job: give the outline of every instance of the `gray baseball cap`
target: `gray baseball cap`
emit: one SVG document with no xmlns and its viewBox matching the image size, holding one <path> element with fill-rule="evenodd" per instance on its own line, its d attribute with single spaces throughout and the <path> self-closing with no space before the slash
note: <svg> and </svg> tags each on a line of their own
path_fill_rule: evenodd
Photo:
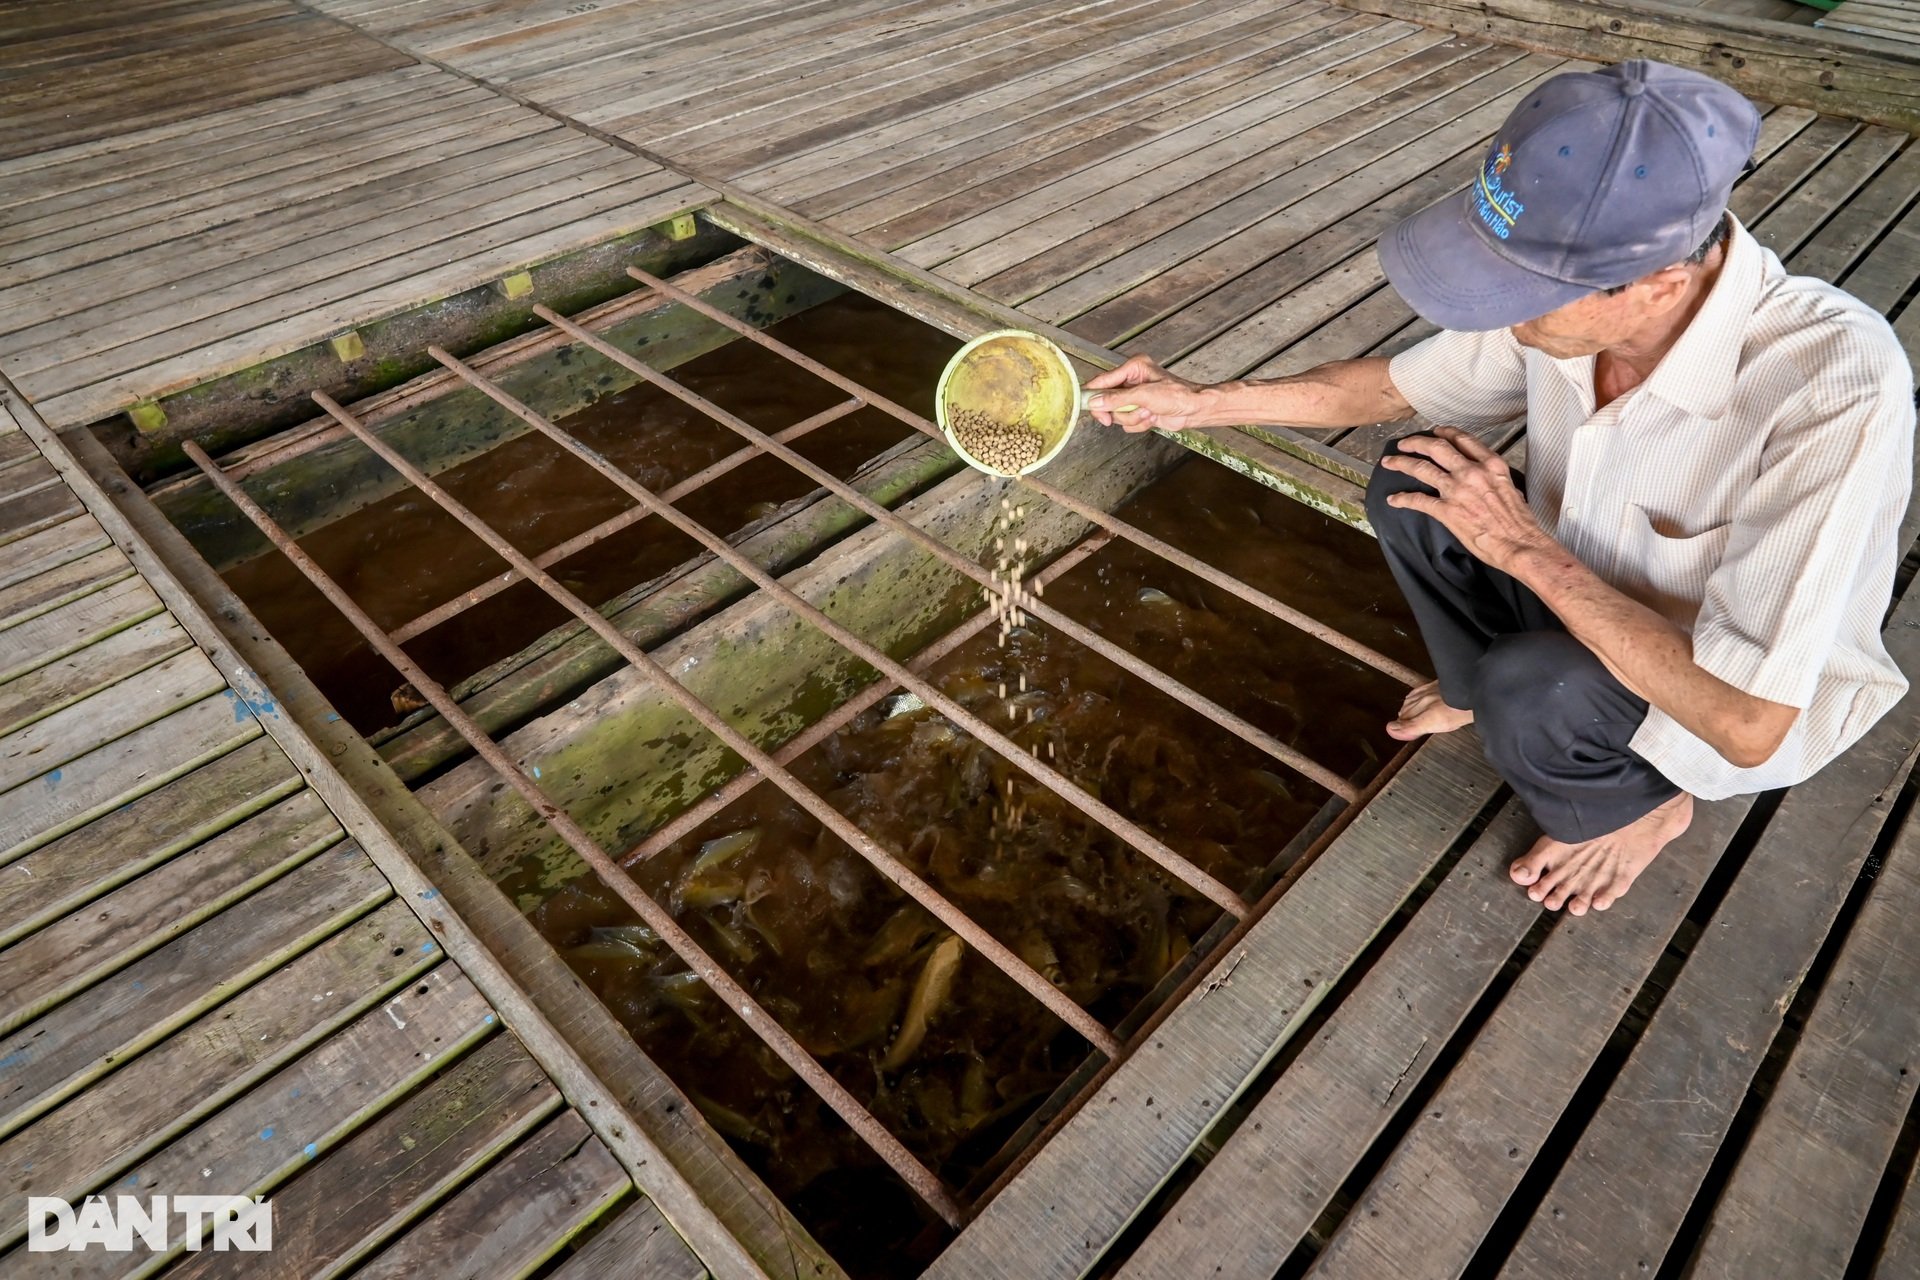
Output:
<svg viewBox="0 0 1920 1280">
<path fill-rule="evenodd" d="M 1739 92 L 1703 74 L 1653 61 L 1633 60 L 1600 70 L 1555 76 L 1521 102 L 1498 131 L 1474 182 L 1464 191 L 1404 220 L 1382 237 L 1377 248 L 1387 279 L 1415 311 L 1433 323 L 1455 330 L 1492 330 L 1532 320 L 1596 290 L 1619 286 L 1684 259 L 1708 237 L 1758 140 L 1760 114 Z"/>
</svg>

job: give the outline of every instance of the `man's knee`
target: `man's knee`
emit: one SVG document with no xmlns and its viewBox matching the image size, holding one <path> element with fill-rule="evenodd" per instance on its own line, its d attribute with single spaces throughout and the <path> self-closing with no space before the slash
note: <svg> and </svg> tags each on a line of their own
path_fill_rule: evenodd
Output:
<svg viewBox="0 0 1920 1280">
<path fill-rule="evenodd" d="M 1378 536 L 1384 539 L 1432 518 L 1422 513 L 1390 505 L 1386 499 L 1394 493 L 1417 492 L 1430 495 L 1436 493 L 1431 487 L 1400 471 L 1377 465 L 1371 471 L 1365 498 L 1365 508 L 1368 520 Z M 1395 440 L 1386 446 L 1382 458 L 1400 453 L 1399 441 Z"/>
</svg>

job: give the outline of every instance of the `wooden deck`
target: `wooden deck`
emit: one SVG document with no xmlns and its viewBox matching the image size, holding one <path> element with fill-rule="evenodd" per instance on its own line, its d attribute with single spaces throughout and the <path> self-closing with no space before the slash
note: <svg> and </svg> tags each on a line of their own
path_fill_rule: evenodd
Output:
<svg viewBox="0 0 1920 1280">
<path fill-rule="evenodd" d="M 361 40 L 390 68 L 323 82 L 292 80 L 280 96 L 236 95 L 243 103 L 165 123 L 167 112 L 128 119 L 143 125 L 72 145 L 29 147 L 35 130 L 51 145 L 75 132 L 63 117 L 48 127 L 22 112 L 23 132 L 6 131 L 15 158 L 0 159 L 0 364 L 55 426 L 85 423 L 508 276 L 567 252 L 644 229 L 706 201 L 707 193 L 685 179 L 448 73 L 419 64 L 316 15 L 300 15 L 332 40 Z M 314 66 L 330 66 L 324 43 L 302 54 Z M 211 47 L 224 29 L 215 25 L 203 39 Z"/>
<path fill-rule="evenodd" d="M 591 1227 L 601 1233 L 564 1264 L 566 1276 L 698 1276 L 706 1273 L 441 945 L 262 727 L 276 706 L 232 688 L 32 441 L 0 408 L 0 877 L 0 1173 L 12 1203 L 0 1227 L 0 1270 L 11 1276 L 116 1274 L 155 1263 L 153 1255 L 27 1253 L 23 1195 L 269 1195 L 275 1212 L 273 1253 L 184 1252 L 177 1228 L 163 1262 L 172 1276 L 527 1275 Z"/>
<path fill-rule="evenodd" d="M 1910 46 L 1920 46 L 1920 5 L 1907 0 L 1845 0 L 1814 24 L 1820 28 L 1850 32 Z"/>
<path fill-rule="evenodd" d="M 0 115 L 41 100 L 22 86 L 118 56 L 106 32 L 140 29 L 193 86 L 175 101 L 126 67 L 87 80 L 82 111 L 34 111 L 0 178 L 0 366 L 57 426 L 78 425 L 713 200 L 714 217 L 1060 333 L 1082 354 L 1150 352 L 1193 377 L 1263 376 L 1414 342 L 1425 330 L 1384 283 L 1371 244 L 1384 227 L 1466 182 L 1493 128 L 1544 77 L 1581 64 L 1544 37 L 1525 49 L 1319 0 L 715 2 L 699 18 L 639 0 L 316 0 L 312 6 L 151 0 L 122 23 L 23 1 L 0 6 L 0 26 L 39 33 L 0 79 Z M 1847 757 L 1790 794 L 1715 805 L 1616 909 L 1582 921 L 1541 914 L 1500 873 L 1531 832 L 1465 734 L 1429 744 L 1234 951 L 1231 977 L 1201 985 L 959 1237 L 933 1274 L 964 1276 L 1910 1275 L 1920 1272 L 1920 1070 L 1920 843 L 1911 809 L 1920 699 L 1911 696 Z M 261 728 L 271 709 L 233 691 L 23 434 L 0 429 L 0 973 L 0 1162 L 12 1188 L 272 1190 L 283 1241 L 306 1240 L 344 1271 L 442 1272 L 450 1250 L 510 1246 L 521 1262 L 617 1212 L 563 1275 L 612 1275 L 653 1247 L 693 1275 L 699 1267 L 459 968 L 436 952 L 414 914 Z M 1734 210 L 1792 269 L 1833 279 L 1887 313 L 1910 354 L 1920 355 L 1920 149 L 1905 129 L 1824 114 L 1781 96 Z M 1388 432 L 1226 432 L 1226 449 L 1347 515 Z M 1888 641 L 1909 671 L 1920 665 L 1920 597 L 1893 613 Z M 361 1083 L 318 1099 L 303 1083 L 343 1062 Z M 466 1274 L 519 1274 L 517 1262 L 475 1255 Z M 239 75 L 290 47 L 293 68 Z M 1792 94 L 1804 67 L 1782 61 L 1776 83 Z M 1782 23 L 1751 4 L 1702 7 Z M 1517 424 L 1496 437 L 1523 457 Z"/>
</svg>

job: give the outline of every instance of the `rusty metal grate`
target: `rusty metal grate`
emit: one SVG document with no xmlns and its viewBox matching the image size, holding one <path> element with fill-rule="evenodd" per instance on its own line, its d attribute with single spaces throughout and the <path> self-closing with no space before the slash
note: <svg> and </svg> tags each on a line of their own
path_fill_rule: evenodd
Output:
<svg viewBox="0 0 1920 1280">
<path fill-rule="evenodd" d="M 1088 1042 L 1103 1060 L 1087 1085 L 1097 1084 L 1159 1020 L 1156 1012 L 1122 1036 L 1098 1021 L 786 767 L 898 688 L 909 691 L 1090 819 L 1222 909 L 1232 921 L 1225 942 L 1244 930 L 1285 884 L 1252 903 L 949 697 L 926 678 L 930 668 L 994 621 L 984 608 L 903 663 L 844 627 L 673 503 L 762 453 L 775 457 L 990 592 L 998 586 L 992 571 L 792 450 L 791 441 L 861 408 L 872 407 L 939 441 L 936 425 L 666 281 L 629 267 L 637 281 L 848 393 L 848 400 L 773 434 L 761 431 L 566 317 L 536 306 L 540 319 L 741 436 L 745 446 L 660 493 L 653 493 L 590 447 L 448 352 L 430 346 L 431 357 L 621 489 L 636 505 L 534 557 L 524 553 L 331 398 L 316 391 L 311 398 L 338 424 L 507 562 L 508 571 L 390 631 L 382 628 L 196 443 L 183 446 L 196 466 L 641 919 L 948 1224 L 961 1226 L 972 1207 L 914 1155 L 623 869 L 658 854 L 764 780 L 783 792 Z M 538 784 L 401 645 L 523 579 L 567 609 L 637 671 L 745 761 L 749 768 L 623 852 L 609 851 L 544 794 Z M 547 572 L 566 557 L 651 515 L 674 527 L 877 671 L 882 677 L 776 750 L 769 752 L 735 729 L 598 611 Z M 1406 685 L 1421 681 L 1416 672 L 1136 527 L 1030 476 L 1012 483 L 1085 519 L 1095 530 L 1039 573 L 1041 583 L 1057 578 L 1115 538 L 1128 541 Z M 1405 756 L 1398 756 L 1363 789 L 1036 598 L 1021 604 L 1028 617 L 1060 631 L 1327 790 L 1352 813 Z"/>
</svg>

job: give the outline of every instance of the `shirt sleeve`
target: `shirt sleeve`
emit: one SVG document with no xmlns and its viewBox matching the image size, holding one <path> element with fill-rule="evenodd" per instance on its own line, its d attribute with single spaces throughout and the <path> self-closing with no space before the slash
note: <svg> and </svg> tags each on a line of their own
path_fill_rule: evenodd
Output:
<svg viewBox="0 0 1920 1280">
<path fill-rule="evenodd" d="M 1497 425 L 1522 414 L 1526 407 L 1527 383 L 1525 353 L 1507 329 L 1482 332 L 1441 331 L 1391 358 L 1389 377 L 1400 394 L 1425 418 L 1437 424 L 1471 428 Z"/>
<path fill-rule="evenodd" d="M 1694 662 L 1752 696 L 1800 708 L 1810 705 L 1851 605 L 1860 608 L 1862 575 L 1891 574 L 1893 566 L 1870 563 L 1876 524 L 1897 517 L 1910 496 L 1914 414 L 1910 376 L 1897 348 L 1882 360 L 1853 364 L 1861 373 L 1838 382 L 1813 379 L 1787 417 L 1774 427 L 1761 456 L 1760 471 L 1736 508 L 1726 552 L 1709 578 L 1693 635 Z"/>
</svg>

